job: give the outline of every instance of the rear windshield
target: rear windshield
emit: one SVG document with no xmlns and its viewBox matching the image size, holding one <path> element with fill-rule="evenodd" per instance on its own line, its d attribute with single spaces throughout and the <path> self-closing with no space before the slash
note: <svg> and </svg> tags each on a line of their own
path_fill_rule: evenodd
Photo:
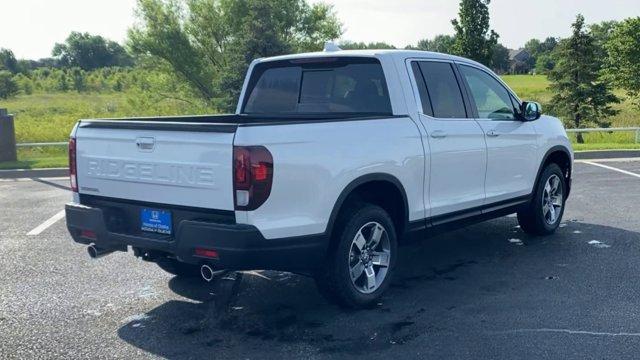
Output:
<svg viewBox="0 0 640 360">
<path fill-rule="evenodd" d="M 316 58 L 269 62 L 256 65 L 250 79 L 241 113 L 253 115 L 304 115 L 325 114 L 366 115 L 391 115 L 392 113 L 386 81 L 379 60 L 371 58 Z"/>
</svg>

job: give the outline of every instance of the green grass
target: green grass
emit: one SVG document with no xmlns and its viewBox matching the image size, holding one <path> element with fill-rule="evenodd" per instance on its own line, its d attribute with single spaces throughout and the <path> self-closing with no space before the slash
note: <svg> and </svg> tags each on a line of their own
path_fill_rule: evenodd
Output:
<svg viewBox="0 0 640 360">
<path fill-rule="evenodd" d="M 543 106 L 551 101 L 552 95 L 548 88 L 549 82 L 545 75 L 507 75 L 502 77 L 505 82 L 516 92 L 521 99 L 540 102 Z M 578 144 L 574 134 L 569 135 L 574 145 L 574 149 L 594 150 L 611 149 L 635 149 L 640 147 L 640 145 L 635 143 L 635 132 L 608 132 L 606 133 L 589 133 L 583 134 L 585 144 Z M 635 127 L 640 126 L 640 110 L 634 107 L 630 100 L 626 99 L 623 91 L 614 91 L 622 100 L 622 102 L 614 105 L 614 109 L 620 110 L 618 114 L 610 118 L 611 122 L 611 127 Z M 566 128 L 572 128 L 573 124 L 565 123 Z"/>
<path fill-rule="evenodd" d="M 26 169 L 45 168 L 68 167 L 68 156 L 66 146 L 57 146 L 55 147 L 18 148 L 17 155 L 19 161 L 11 162 L 0 162 L 0 169 Z"/>
<path fill-rule="evenodd" d="M 9 169 L 34 169 L 55 168 L 59 168 L 68 167 L 68 162 L 66 157 L 45 157 L 41 158 L 31 158 L 27 160 L 20 160 L 12 162 L 0 162 L 0 170 Z"/>
<path fill-rule="evenodd" d="M 6 107 L 15 117 L 16 138 L 17 142 L 44 142 L 63 141 L 67 139 L 74 123 L 80 118 L 101 117 L 118 114 L 125 101 L 122 95 L 99 94 L 54 93 L 56 94 L 42 94 L 23 96 L 19 96 L 8 101 L 0 102 L 0 107 Z"/>
<path fill-rule="evenodd" d="M 89 94 L 70 92 L 66 93 L 39 93 L 31 95 L 21 95 L 6 101 L 0 101 L 0 108 L 7 108 L 15 117 L 16 138 L 17 142 L 45 142 L 66 141 L 73 126 L 79 119 L 88 118 L 100 118 L 146 116 L 175 115 L 201 113 L 205 110 L 177 100 L 165 100 L 151 99 L 144 94 L 132 93 L 95 93 Z"/>
<path fill-rule="evenodd" d="M 155 98 L 149 94 L 136 92 L 122 93 L 92 93 L 88 94 L 68 92 L 69 93 L 38 93 L 30 95 L 21 95 L 13 99 L 0 101 L 0 108 L 8 108 L 15 116 L 16 137 L 18 142 L 49 142 L 66 141 L 73 126 L 79 118 L 124 117 L 164 115 L 202 114 L 212 110 L 177 100 Z M 67 160 L 66 149 L 47 147 L 36 149 L 20 149 L 18 155 L 18 163 L 0 163 L 0 168 L 18 167 L 23 168 L 50 167 L 66 166 Z M 552 95 L 548 88 L 549 83 L 546 77 L 541 75 L 508 75 L 503 77 L 506 83 L 524 100 L 538 101 L 544 105 L 550 102 Z M 640 144 L 635 144 L 635 134 L 631 132 L 595 133 L 584 134 L 586 144 L 576 144 L 575 135 L 571 134 L 575 150 L 608 149 L 633 149 L 640 148 Z M 613 127 L 640 126 L 640 111 L 627 100 L 614 106 L 621 112 L 610 119 Z M 616 94 L 624 98 L 623 92 L 617 90 Z"/>
<path fill-rule="evenodd" d="M 574 151 L 579 151 L 602 150 L 640 150 L 640 144 L 630 143 L 621 144 L 619 143 L 592 143 L 576 144 L 572 144 Z"/>
<path fill-rule="evenodd" d="M 544 112 L 544 105 L 550 102 L 553 94 L 548 88 L 550 83 L 545 75 L 506 75 L 501 77 L 518 95 L 523 100 L 536 101 L 542 103 Z M 612 127 L 627 127 L 640 126 L 640 110 L 632 105 L 632 101 L 626 98 L 623 90 L 616 90 L 615 94 L 623 100 L 618 104 L 614 104 L 614 108 L 620 111 L 618 114 L 610 118 Z M 588 142 L 592 141 L 605 140 L 610 143 L 623 142 L 633 142 L 633 138 L 624 133 L 614 133 L 603 136 L 600 134 L 590 134 L 584 138 Z M 567 128 L 574 127 L 569 123 L 565 123 Z"/>
<path fill-rule="evenodd" d="M 506 75 L 501 77 L 521 99 L 535 101 L 542 103 L 547 103 L 551 100 L 552 94 L 548 89 L 549 83 L 546 76 L 542 75 Z"/>
<path fill-rule="evenodd" d="M 38 93 L 30 95 L 21 95 L 8 100 L 0 100 L 0 108 L 6 108 L 15 116 L 16 142 L 55 142 L 66 141 L 74 125 L 79 119 L 88 118 L 98 118 L 200 114 L 209 112 L 211 110 L 177 100 L 153 98 L 147 94 L 135 93 L 79 93 L 69 92 L 67 93 Z M 67 167 L 66 147 L 43 147 L 41 148 L 20 148 L 18 152 L 18 161 L 0 163 L 0 169 L 19 168 Z"/>
</svg>

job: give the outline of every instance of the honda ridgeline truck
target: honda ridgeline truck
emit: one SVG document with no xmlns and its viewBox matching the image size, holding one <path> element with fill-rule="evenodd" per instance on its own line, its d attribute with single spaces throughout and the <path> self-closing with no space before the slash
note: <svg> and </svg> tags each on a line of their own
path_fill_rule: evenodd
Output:
<svg viewBox="0 0 640 360">
<path fill-rule="evenodd" d="M 560 120 L 542 115 L 539 104 L 522 100 L 487 67 L 468 59 L 430 52 L 390 50 L 332 51 L 261 58 L 251 63 L 234 115 L 79 120 L 71 134 L 69 147 L 72 202 L 66 205 L 67 227 L 75 242 L 87 245 L 92 258 L 131 248 L 134 254 L 178 276 L 200 275 L 209 281 L 217 270 L 273 269 L 313 275 L 321 292 L 342 305 L 357 307 L 375 302 L 388 287 L 397 260 L 397 246 L 407 239 L 515 213 L 523 232 L 549 236 L 559 226 L 570 190 L 573 152 Z"/>
</svg>

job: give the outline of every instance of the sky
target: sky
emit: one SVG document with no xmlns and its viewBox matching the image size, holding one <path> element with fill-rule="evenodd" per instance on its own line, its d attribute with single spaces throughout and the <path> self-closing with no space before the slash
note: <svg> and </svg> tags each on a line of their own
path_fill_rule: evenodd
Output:
<svg viewBox="0 0 640 360">
<path fill-rule="evenodd" d="M 15 53 L 16 57 L 34 59 L 50 56 L 55 42 L 63 42 L 71 31 L 87 32 L 100 35 L 122 43 L 126 38 L 127 29 L 135 22 L 134 11 L 136 0 L 0 0 L 0 48 L 9 48 Z M 449 20 L 457 17 L 458 0 L 322 0 L 333 5 L 344 26 L 343 40 L 371 42 L 382 41 L 401 47 L 438 34 L 451 34 L 453 30 Z M 520 48 L 531 38 L 543 39 L 549 36 L 567 36 L 570 32 L 570 25 L 578 13 L 582 13 L 589 23 L 640 16 L 640 0 L 492 0 L 490 5 L 491 27 L 499 33 L 501 43 L 510 48 Z"/>
</svg>

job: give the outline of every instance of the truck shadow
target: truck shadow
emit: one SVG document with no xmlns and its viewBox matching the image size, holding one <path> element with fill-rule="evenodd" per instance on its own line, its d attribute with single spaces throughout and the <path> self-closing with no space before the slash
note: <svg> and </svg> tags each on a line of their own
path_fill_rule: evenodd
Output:
<svg viewBox="0 0 640 360">
<path fill-rule="evenodd" d="M 545 238 L 529 237 L 519 230 L 515 217 L 505 217 L 401 247 L 396 275 L 388 292 L 378 304 L 367 310 L 345 310 L 332 305 L 322 298 L 316 289 L 312 279 L 288 273 L 271 271 L 230 273 L 211 284 L 205 284 L 200 280 L 170 279 L 169 286 L 172 291 L 192 301 L 169 301 L 147 313 L 145 318 L 129 322 L 118 330 L 119 337 L 131 345 L 155 355 L 173 359 L 209 357 L 251 357 L 268 358 L 294 355 L 289 351 L 301 351 L 338 356 L 357 355 L 401 346 L 422 335 L 443 330 L 451 317 L 465 317 L 466 321 L 485 321 L 475 313 L 477 304 L 499 301 L 510 302 L 519 296 L 527 297 L 559 276 L 570 278 L 573 264 L 597 261 L 598 252 L 612 250 L 588 241 L 607 238 L 608 246 L 638 242 L 640 233 L 609 227 L 567 220 L 554 236 Z M 555 297 L 569 296 L 560 292 Z"/>
</svg>

